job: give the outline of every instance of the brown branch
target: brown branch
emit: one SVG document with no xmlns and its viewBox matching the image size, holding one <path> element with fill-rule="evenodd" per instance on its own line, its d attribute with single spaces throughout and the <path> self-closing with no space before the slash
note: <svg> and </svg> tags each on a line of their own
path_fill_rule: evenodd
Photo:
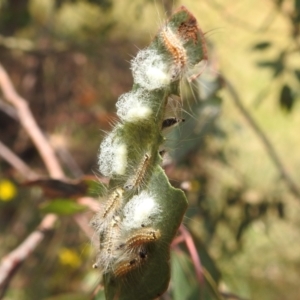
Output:
<svg viewBox="0 0 300 300">
<path fill-rule="evenodd" d="M 17 94 L 9 77 L 7 73 L 0 63 L 0 85 L 5 99 L 15 107 L 17 111 L 18 116 L 22 125 L 25 129 L 35 145 L 41 156 L 46 166 L 48 171 L 53 178 L 63 178 L 64 174 L 52 148 L 40 129 L 37 124 L 29 108 L 26 100 Z"/>
<path fill-rule="evenodd" d="M 223 77 L 223 79 L 226 85 L 227 89 L 231 96 L 235 104 L 257 135 L 260 139 L 267 151 L 273 163 L 278 170 L 283 180 L 284 180 L 290 191 L 296 198 L 300 199 L 300 191 L 298 186 L 293 180 L 285 168 L 284 165 L 276 151 L 266 135 L 246 109 L 243 105 L 241 100 L 237 92 L 231 83 L 227 79 Z"/>
<path fill-rule="evenodd" d="M 90 197 L 82 197 L 77 200 L 77 203 L 87 206 L 90 210 L 94 212 L 98 212 L 99 211 L 101 206 L 98 200 L 97 202 L 94 198 Z"/>
<path fill-rule="evenodd" d="M 17 113 L 15 108 L 10 105 L 6 103 L 1 99 L 0 100 L 0 110 L 2 110 L 4 112 L 10 117 L 16 121 L 19 121 Z"/>
<path fill-rule="evenodd" d="M 20 173 L 25 177 L 31 180 L 37 179 L 38 175 L 24 162 L 5 145 L 0 141 L 0 156 L 4 159 Z"/>
<path fill-rule="evenodd" d="M 43 239 L 45 237 L 45 233 L 51 230 L 57 218 L 54 214 L 47 214 L 44 218 L 36 230 L 29 235 L 20 245 L 6 256 L 2 258 L 0 266 L 0 298 L 3 297 L 10 280 L 16 271 L 20 266 L 24 260 L 28 257 L 39 244 Z"/>
</svg>

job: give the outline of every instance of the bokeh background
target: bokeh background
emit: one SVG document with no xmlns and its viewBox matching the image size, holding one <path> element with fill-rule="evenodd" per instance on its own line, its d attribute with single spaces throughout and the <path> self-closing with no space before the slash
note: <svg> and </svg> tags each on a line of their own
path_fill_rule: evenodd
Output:
<svg viewBox="0 0 300 300">
<path fill-rule="evenodd" d="M 300 254 L 300 115 L 299 107 L 300 91 L 300 0 L 202 0 L 170 1 L 164 0 L 0 0 L 0 62 L 6 70 L 19 94 L 27 100 L 37 122 L 55 150 L 67 176 L 83 183 L 87 175 L 100 176 L 97 170 L 97 155 L 100 141 L 116 119 L 115 103 L 120 95 L 130 90 L 132 83 L 130 61 L 139 49 L 146 47 L 173 9 L 185 5 L 196 17 L 208 43 L 209 63 L 198 80 L 182 87 L 183 108 L 174 103 L 174 116 L 184 115 L 186 122 L 168 135 L 166 171 L 173 185 L 185 188 L 190 205 L 183 223 L 192 235 L 200 257 L 205 280 L 202 284 L 197 282 L 192 259 L 184 245 L 172 250 L 172 279 L 169 290 L 161 299 L 242 299 L 287 300 L 299 298 Z M 102 299 L 101 291 L 94 297 L 100 274 L 91 268 L 95 254 L 88 235 L 74 221 L 74 215 L 80 207 L 70 207 L 69 211 L 63 210 L 64 202 L 53 208 L 50 204 L 59 197 L 55 194 L 56 186 L 28 183 L 29 178 L 21 174 L 4 159 L 0 152 L 0 257 L 4 256 L 14 249 L 36 228 L 46 212 L 53 211 L 60 215 L 55 227 L 18 269 L 1 297 L 6 300 L 25 299 Z M 39 174 L 46 177 L 47 172 L 37 150 L 19 121 L 14 109 L 0 92 L 0 141 Z M 95 184 L 84 192 L 97 198 L 98 190 Z M 85 211 L 86 221 L 93 214 L 89 211 Z"/>
</svg>

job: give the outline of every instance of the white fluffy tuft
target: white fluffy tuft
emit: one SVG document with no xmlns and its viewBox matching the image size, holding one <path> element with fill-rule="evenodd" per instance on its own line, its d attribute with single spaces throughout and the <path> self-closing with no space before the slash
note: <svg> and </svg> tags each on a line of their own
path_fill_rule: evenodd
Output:
<svg viewBox="0 0 300 300">
<path fill-rule="evenodd" d="M 99 165 L 99 169 L 102 174 L 109 177 L 116 174 L 120 175 L 124 175 L 126 170 L 127 164 L 127 148 L 126 144 L 122 143 L 119 139 L 115 137 L 115 133 L 114 131 L 107 135 L 101 144 L 100 149 L 99 159 L 98 161 Z"/>
<path fill-rule="evenodd" d="M 117 115 L 124 121 L 134 122 L 143 119 L 147 119 L 152 114 L 152 110 L 150 106 L 149 107 L 150 101 L 150 97 L 148 92 L 144 90 L 138 89 L 138 90 L 121 95 L 116 105 L 117 109 Z"/>
<path fill-rule="evenodd" d="M 125 206 L 123 211 L 124 213 L 123 225 L 125 230 L 129 230 L 139 228 L 143 226 L 147 226 L 153 223 L 153 217 L 158 218 L 158 214 L 162 211 L 157 203 L 156 203 L 154 198 L 150 194 L 143 190 L 139 195 L 134 196 Z"/>
<path fill-rule="evenodd" d="M 151 108 L 139 104 L 135 107 L 129 110 L 127 116 L 127 120 L 133 122 L 141 119 L 145 119 L 149 118 L 152 113 L 152 112 Z"/>
<path fill-rule="evenodd" d="M 116 146 L 114 153 L 115 158 L 113 162 L 113 173 L 115 173 L 119 175 L 124 175 L 126 170 L 127 164 L 127 148 L 126 144 L 123 143 Z"/>
<path fill-rule="evenodd" d="M 152 90 L 164 87 L 171 83 L 171 77 L 169 71 L 169 66 L 166 62 L 163 57 L 158 51 L 149 49 L 145 49 L 140 51 L 137 55 L 135 59 L 132 60 L 132 69 L 134 80 L 134 82 L 138 84 L 148 90 Z"/>
</svg>

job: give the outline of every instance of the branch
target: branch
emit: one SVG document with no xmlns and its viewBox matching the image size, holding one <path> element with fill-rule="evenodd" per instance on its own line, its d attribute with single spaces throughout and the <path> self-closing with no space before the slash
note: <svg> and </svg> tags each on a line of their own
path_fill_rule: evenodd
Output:
<svg viewBox="0 0 300 300">
<path fill-rule="evenodd" d="M 15 108 L 10 105 L 6 103 L 1 99 L 0 100 L 0 110 L 2 110 L 4 112 L 10 117 L 16 121 L 19 121 L 17 113 Z"/>
<path fill-rule="evenodd" d="M 15 107 L 21 123 L 25 129 L 35 145 L 41 156 L 46 166 L 48 171 L 53 178 L 63 178 L 64 174 L 52 148 L 38 126 L 29 108 L 26 100 L 17 94 L 9 77 L 7 73 L 0 63 L 0 85 L 5 99 Z"/>
<path fill-rule="evenodd" d="M 4 159 L 12 166 L 17 170 L 25 177 L 30 179 L 31 180 L 37 179 L 38 177 L 38 175 L 24 162 L 5 145 L 0 141 L 0 156 Z"/>
<path fill-rule="evenodd" d="M 235 104 L 247 121 L 252 128 L 258 136 L 262 142 L 268 153 L 273 163 L 278 170 L 283 180 L 284 180 L 290 191 L 294 196 L 300 200 L 300 192 L 299 188 L 288 173 L 279 157 L 279 156 L 266 135 L 252 117 L 243 105 L 241 100 L 237 92 L 231 83 L 224 76 L 223 79 L 226 85 L 227 89 L 231 96 Z"/>
<path fill-rule="evenodd" d="M 43 239 L 45 237 L 45 233 L 51 230 L 57 218 L 54 214 L 47 214 L 44 218 L 36 230 L 29 235 L 18 247 L 7 255 L 1 260 L 0 269 L 0 300 L 4 296 L 5 292 L 10 280 L 21 264 L 33 251 L 39 244 Z"/>
<path fill-rule="evenodd" d="M 191 258 L 193 262 L 196 274 L 198 281 L 202 286 L 204 282 L 203 277 L 203 269 L 201 263 L 200 258 L 197 252 L 197 250 L 192 237 L 186 228 L 182 225 L 181 225 L 179 229 L 181 233 L 184 238 L 187 248 L 191 256 Z"/>
</svg>

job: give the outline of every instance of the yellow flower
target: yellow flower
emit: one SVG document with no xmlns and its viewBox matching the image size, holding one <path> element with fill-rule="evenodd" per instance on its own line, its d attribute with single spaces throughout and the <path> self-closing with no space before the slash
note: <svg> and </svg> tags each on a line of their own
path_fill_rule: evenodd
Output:
<svg viewBox="0 0 300 300">
<path fill-rule="evenodd" d="M 79 256 L 74 250 L 66 248 L 62 248 L 59 252 L 59 260 L 62 265 L 67 265 L 73 268 L 76 268 L 80 266 L 81 262 L 81 260 Z"/>
<path fill-rule="evenodd" d="M 0 181 L 0 200 L 5 201 L 10 201 L 16 196 L 17 192 L 17 190 L 14 184 L 10 181 L 5 179 Z"/>
</svg>

